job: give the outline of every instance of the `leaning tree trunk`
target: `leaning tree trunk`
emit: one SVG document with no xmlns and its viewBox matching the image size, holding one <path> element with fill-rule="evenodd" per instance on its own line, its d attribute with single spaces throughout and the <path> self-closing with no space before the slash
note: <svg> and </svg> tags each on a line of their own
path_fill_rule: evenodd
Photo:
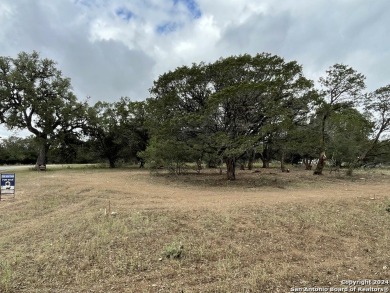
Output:
<svg viewBox="0 0 390 293">
<path fill-rule="evenodd" d="M 38 157 L 37 159 L 35 168 L 38 170 L 41 170 L 40 166 L 46 166 L 47 162 L 47 154 L 49 150 L 50 146 L 51 145 L 45 141 L 41 143 L 39 150 Z"/>
<path fill-rule="evenodd" d="M 230 180 L 235 180 L 235 159 L 233 158 L 227 158 L 225 161 L 227 168 L 227 179 Z"/>
<path fill-rule="evenodd" d="M 322 175 L 323 170 L 325 165 L 326 156 L 324 151 L 322 152 L 321 152 L 319 160 L 315 170 L 313 174 L 316 175 Z"/>
<path fill-rule="evenodd" d="M 353 172 L 353 171 L 361 161 L 365 161 L 364 160 L 368 154 L 375 146 L 377 144 L 382 133 L 386 128 L 387 127 L 387 123 L 380 128 L 374 139 L 366 150 L 357 158 L 351 163 L 347 171 L 347 175 L 351 176 Z"/>
</svg>

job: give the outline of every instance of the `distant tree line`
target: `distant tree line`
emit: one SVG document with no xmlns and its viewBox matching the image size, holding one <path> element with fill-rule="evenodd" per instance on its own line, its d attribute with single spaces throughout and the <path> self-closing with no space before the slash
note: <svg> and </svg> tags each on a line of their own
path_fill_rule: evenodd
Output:
<svg viewBox="0 0 390 293">
<path fill-rule="evenodd" d="M 287 62 L 281 57 L 267 53 L 226 57 L 209 64 L 203 63 L 182 66 L 159 76 L 150 89 L 150 97 L 144 101 L 138 102 L 125 97 L 114 103 L 99 102 L 91 106 L 87 101 L 80 102 L 72 92 L 70 79 L 64 77 L 54 61 L 40 58 L 37 52 L 30 53 L 22 52 L 15 58 L 0 56 L 0 122 L 11 130 L 26 129 L 33 135 L 27 138 L 11 137 L 0 141 L 0 163 L 34 163 L 38 166 L 48 162 L 63 163 L 83 163 L 107 161 L 113 169 L 120 162 L 138 162 L 142 167 L 145 163 L 152 168 L 165 167 L 179 174 L 186 163 L 219 167 L 226 165 L 228 180 L 235 180 L 236 167 L 252 169 L 255 160 L 260 160 L 265 168 L 274 160 L 281 161 L 281 171 L 286 171 L 285 163 L 303 162 L 307 169 L 311 169 L 313 160 L 317 161 L 313 174 L 322 174 L 326 159 L 338 166 L 345 165 L 351 174 L 354 168 L 370 161 L 389 161 L 390 97 L 390 84 L 369 93 L 365 92 L 365 76 L 347 65 L 337 64 L 331 66 L 319 80 L 319 87 L 304 76 L 301 65 L 294 61 Z"/>
</svg>

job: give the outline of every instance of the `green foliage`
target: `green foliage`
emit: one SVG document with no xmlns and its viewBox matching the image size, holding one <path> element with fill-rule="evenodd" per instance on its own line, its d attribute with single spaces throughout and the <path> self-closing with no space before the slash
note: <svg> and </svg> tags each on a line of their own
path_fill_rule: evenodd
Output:
<svg viewBox="0 0 390 293">
<path fill-rule="evenodd" d="M 328 144 L 328 157 L 330 157 L 340 166 L 342 162 L 350 164 L 359 156 L 369 143 L 369 136 L 372 129 L 372 125 L 368 119 L 354 108 L 345 108 L 335 113 L 330 117 L 326 128 L 326 132 Z"/>
<path fill-rule="evenodd" d="M 180 243 L 174 242 L 165 247 L 163 253 L 163 254 L 166 258 L 175 259 L 179 259 L 183 257 L 184 246 Z"/>
<path fill-rule="evenodd" d="M 8 57 L 0 57 L 0 120 L 10 129 L 26 129 L 32 133 L 38 140 L 41 146 L 37 164 L 46 164 L 47 159 L 46 156 L 50 146 L 54 140 L 58 139 L 62 133 L 69 133 L 80 127 L 83 122 L 83 117 L 85 104 L 79 103 L 71 90 L 70 78 L 63 78 L 61 71 L 57 69 L 54 61 L 47 59 L 40 59 L 39 55 L 36 51 L 30 54 L 22 51 L 15 59 Z"/>
<path fill-rule="evenodd" d="M 310 160 L 324 151 L 337 162 L 350 162 L 351 167 L 357 165 L 356 158 L 362 160 L 375 154 L 385 157 L 381 152 L 385 150 L 390 128 L 390 85 L 380 88 L 372 93 L 363 95 L 365 77 L 350 67 L 342 64 L 335 64 L 328 69 L 325 76 L 319 79 L 321 90 L 313 90 L 313 82 L 303 77 L 302 68 L 296 61 L 287 62 L 281 57 L 265 53 L 252 56 L 247 54 L 222 58 L 211 64 L 202 63 L 183 66 L 159 76 L 150 90 L 151 97 L 144 102 L 133 102 L 125 97 L 114 103 L 100 102 L 91 107 L 78 102 L 71 89 L 70 79 L 62 76 L 54 61 L 40 58 L 37 52 L 29 53 L 21 52 L 16 58 L 0 57 L 0 121 L 10 129 L 27 129 L 35 136 L 26 140 L 14 138 L 1 142 L 0 153 L 2 162 L 31 162 L 32 152 L 39 152 L 37 164 L 46 164 L 48 152 L 52 162 L 90 162 L 106 158 L 113 168 L 120 161 L 147 160 L 152 168 L 164 167 L 179 174 L 187 162 L 205 162 L 210 166 L 220 166 L 224 161 L 228 168 L 228 179 L 235 179 L 235 164 L 261 158 L 265 167 L 273 159 L 284 161 L 288 157 L 297 157 Z M 365 113 L 361 114 L 356 108 L 360 101 L 364 101 Z"/>
<path fill-rule="evenodd" d="M 167 168 L 167 169 L 176 173 L 180 173 L 183 166 L 187 162 L 195 161 L 193 150 L 190 148 L 183 142 L 172 140 L 161 140 L 154 136 L 149 142 L 149 146 L 145 151 L 138 154 L 151 165 L 149 166 L 154 169 L 162 167 Z"/>
<path fill-rule="evenodd" d="M 369 155 L 369 154 L 373 152 L 380 143 L 380 140 L 385 143 L 382 146 L 389 142 L 388 134 L 390 129 L 390 85 L 386 86 L 378 89 L 366 96 L 365 102 L 365 109 L 368 116 L 372 122 L 373 128 L 373 133 L 370 142 L 360 154 L 358 158 L 350 165 L 349 173 L 352 174 L 352 170 L 361 163 L 364 163 Z"/>
<path fill-rule="evenodd" d="M 368 154 L 365 159 L 365 162 L 372 163 L 382 163 L 389 168 L 390 164 L 390 141 L 388 140 L 382 140 L 384 141 L 379 141 Z"/>
<path fill-rule="evenodd" d="M 93 144 L 89 141 L 85 141 L 76 134 L 68 133 L 53 143 L 48 153 L 48 157 L 49 163 L 59 164 L 67 163 L 65 164 L 82 163 L 95 163 L 99 161 L 99 157 L 95 153 L 93 150 Z"/>
<path fill-rule="evenodd" d="M 268 54 L 259 54 L 253 57 L 249 55 L 235 56 L 219 60 L 212 64 L 193 64 L 190 68 L 185 66 L 163 75 L 155 83 L 151 90 L 152 98 L 148 100 L 148 126 L 152 139 L 144 155 L 146 159 L 155 162 L 178 163 L 191 160 L 197 161 L 206 158 L 213 158 L 217 161 L 229 159 L 233 164 L 234 174 L 234 162 L 248 152 L 276 138 L 278 133 L 290 128 L 304 117 L 308 110 L 308 106 L 312 98 L 312 82 L 303 77 L 302 68 L 295 62 L 285 62 L 282 58 Z"/>
<path fill-rule="evenodd" d="M 326 76 L 319 79 L 319 81 L 322 86 L 322 94 L 326 97 L 326 102 L 330 105 L 334 105 L 345 103 L 355 103 L 359 102 L 362 97 L 362 92 L 365 88 L 365 77 L 363 74 L 359 73 L 351 67 L 343 64 L 335 64 L 326 71 Z"/>
<path fill-rule="evenodd" d="M 316 112 L 319 120 L 320 130 L 319 140 L 320 157 L 321 159 L 322 153 L 326 150 L 329 143 L 327 139 L 327 124 L 331 116 L 355 105 L 360 101 L 363 96 L 363 91 L 365 88 L 365 76 L 355 70 L 351 67 L 341 64 L 335 64 L 326 71 L 326 76 L 319 79 L 319 81 L 322 87 L 321 94 L 323 98 L 322 102 L 318 105 Z M 324 165 L 322 164 L 317 164 L 317 167 L 313 174 L 321 175 Z"/>
<path fill-rule="evenodd" d="M 34 138 L 35 137 L 22 138 L 11 136 L 11 137 L 0 140 L 0 164 L 15 164 L 19 163 L 24 164 L 31 164 L 35 163 L 38 146 Z"/>
<path fill-rule="evenodd" d="M 147 100 L 147 116 L 146 125 L 151 137 L 148 147 L 145 152 L 140 153 L 140 156 L 151 163 L 152 167 L 164 166 L 178 172 L 180 168 L 185 162 L 196 161 L 201 158 L 207 150 L 207 139 L 201 140 L 204 134 L 202 130 L 204 122 L 203 115 L 205 108 L 205 104 L 210 91 L 208 87 L 207 68 L 204 64 L 193 64 L 191 68 L 184 66 L 179 68 L 172 72 L 165 73 L 154 83 L 154 87 L 151 90 L 152 98 Z"/>
<path fill-rule="evenodd" d="M 137 157 L 137 152 L 144 150 L 146 146 L 148 135 L 144 125 L 144 103 L 140 102 L 132 102 L 126 98 L 122 98 L 119 102 L 113 103 L 99 102 L 88 109 L 87 116 L 88 123 L 84 129 L 86 134 L 90 137 L 90 142 L 96 154 L 102 158 L 108 159 L 111 168 L 115 167 L 116 163 L 119 159 L 129 160 Z"/>
<path fill-rule="evenodd" d="M 388 140 L 389 139 L 390 125 L 390 85 L 387 85 L 378 89 L 371 93 L 366 97 L 365 104 L 365 108 L 367 112 L 374 124 L 374 129 L 375 133 L 374 136 L 374 140 L 378 141 L 381 137 Z"/>
<path fill-rule="evenodd" d="M 319 128 L 318 121 L 312 117 L 308 122 L 296 125 L 292 128 L 285 132 L 280 135 L 277 143 L 279 144 L 278 149 L 279 152 L 284 151 L 286 158 L 290 158 L 290 160 L 295 160 L 292 158 L 296 157 L 295 162 L 296 163 L 302 159 L 310 165 L 310 163 L 313 159 L 317 157 L 320 149 L 318 144 Z"/>
</svg>

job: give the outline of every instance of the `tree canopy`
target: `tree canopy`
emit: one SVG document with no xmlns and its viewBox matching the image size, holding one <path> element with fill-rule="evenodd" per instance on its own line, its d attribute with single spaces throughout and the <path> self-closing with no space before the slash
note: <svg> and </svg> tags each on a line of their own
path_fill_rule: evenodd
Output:
<svg viewBox="0 0 390 293">
<path fill-rule="evenodd" d="M 354 106 L 360 101 L 363 96 L 363 91 L 365 88 L 365 76 L 349 66 L 342 64 L 335 64 L 326 71 L 326 76 L 319 79 L 321 86 L 320 94 L 323 98 L 319 104 L 317 111 L 320 123 L 319 148 L 320 149 L 319 162 L 313 174 L 321 175 L 325 164 L 325 159 L 326 157 L 325 152 L 327 148 L 326 129 L 328 121 L 333 114 L 342 111 L 342 109 Z"/>
<path fill-rule="evenodd" d="M 177 165 L 185 159 L 202 160 L 205 155 L 224 161 L 228 167 L 228 179 L 235 180 L 235 168 L 237 160 L 251 150 L 265 143 L 269 143 L 274 137 L 274 132 L 297 123 L 304 117 L 308 110 L 309 100 L 312 96 L 312 82 L 303 76 L 301 66 L 294 62 L 285 62 L 283 58 L 269 54 L 259 54 L 255 56 L 245 55 L 221 59 L 211 64 L 194 64 L 190 67 L 181 67 L 172 72 L 160 76 L 151 90 L 152 97 L 148 102 L 150 114 L 149 124 L 152 140 L 145 154 L 150 160 L 164 160 L 163 156 L 158 158 L 156 150 L 168 145 L 181 150 L 170 154 L 170 162 L 175 161 Z"/>
<path fill-rule="evenodd" d="M 145 150 L 148 137 L 147 131 L 144 126 L 144 106 L 143 102 L 132 102 L 126 98 L 122 98 L 119 102 L 113 103 L 101 102 L 97 102 L 94 106 L 89 108 L 87 114 L 87 123 L 84 129 L 85 134 L 89 136 L 92 147 L 99 157 L 108 159 L 110 167 L 114 168 L 119 159 L 128 160 L 136 158 L 139 151 Z"/>
<path fill-rule="evenodd" d="M 83 103 L 78 102 L 76 96 L 72 93 L 70 79 L 63 77 L 61 71 L 57 69 L 54 61 L 47 59 L 41 59 L 37 51 L 30 54 L 22 51 L 16 58 L 6 57 L 0 57 L 0 121 L 6 125 L 10 129 L 26 129 L 34 135 L 40 145 L 40 152 L 37 161 L 37 165 L 46 164 L 47 158 L 47 153 L 53 141 L 59 138 L 61 134 L 72 132 L 76 129 L 81 127 L 83 123 L 85 107 Z"/>
<path fill-rule="evenodd" d="M 286 61 L 280 56 L 264 53 L 252 56 L 248 54 L 221 58 L 212 63 L 194 63 L 189 66 L 182 66 L 158 76 L 150 90 L 150 96 L 146 101 L 136 102 L 124 97 L 115 102 L 98 102 L 91 106 L 84 102 L 79 102 L 72 90 L 70 79 L 63 76 L 53 60 L 41 58 L 37 52 L 21 52 L 16 58 L 0 57 L 0 121 L 10 129 L 26 129 L 34 135 L 27 140 L 12 138 L 2 141 L 0 152 L 7 161 L 22 161 L 31 160 L 31 152 L 38 148 L 37 166 L 47 163 L 47 153 L 57 157 L 51 161 L 79 161 L 108 160 L 110 167 L 115 167 L 119 161 L 138 161 L 142 167 L 145 161 L 152 167 L 165 167 L 179 174 L 186 163 L 195 161 L 199 168 L 203 164 L 214 167 L 226 164 L 228 180 L 235 180 L 236 165 L 251 168 L 255 159 L 261 159 L 264 167 L 268 167 L 271 160 L 278 160 L 284 172 L 284 161 L 297 162 L 302 160 L 309 170 L 314 158 L 320 156 L 314 174 L 321 174 L 325 164 L 325 151 L 336 164 L 347 164 L 351 170 L 377 153 L 382 158 L 387 158 L 390 123 L 390 84 L 365 94 L 365 76 L 349 66 L 342 64 L 332 65 L 319 80 L 319 89 L 303 73 L 302 66 L 295 61 Z"/>
</svg>

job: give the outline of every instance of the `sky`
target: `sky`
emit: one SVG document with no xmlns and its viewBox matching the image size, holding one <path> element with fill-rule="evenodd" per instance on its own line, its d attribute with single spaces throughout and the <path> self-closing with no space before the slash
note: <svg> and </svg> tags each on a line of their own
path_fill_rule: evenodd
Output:
<svg viewBox="0 0 390 293">
<path fill-rule="evenodd" d="M 265 52 L 281 56 L 287 61 L 296 61 L 301 64 L 306 77 L 315 81 L 333 64 L 342 63 L 351 66 L 366 76 L 367 91 L 372 91 L 390 83 L 390 1 L 385 0 L 180 0 L 0 0 L 0 56 L 16 57 L 19 52 L 39 52 L 41 57 L 54 60 L 64 76 L 71 78 L 73 90 L 81 102 L 90 96 L 89 104 L 99 101 L 116 101 L 123 97 L 129 97 L 133 100 L 143 100 L 149 96 L 149 90 L 160 75 L 183 65 L 202 62 L 213 62 L 222 57 L 244 54 L 255 54 Z M 12 133 L 0 126 L 0 136 L 8 136 Z"/>
</svg>

